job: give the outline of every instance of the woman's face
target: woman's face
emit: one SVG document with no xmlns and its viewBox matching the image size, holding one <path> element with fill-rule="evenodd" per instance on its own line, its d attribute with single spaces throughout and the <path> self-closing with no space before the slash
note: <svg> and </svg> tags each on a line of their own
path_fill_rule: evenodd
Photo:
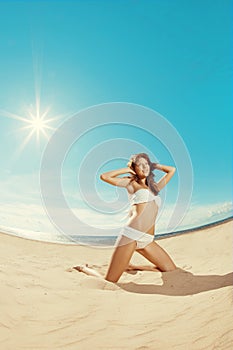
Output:
<svg viewBox="0 0 233 350">
<path fill-rule="evenodd" d="M 142 158 L 138 159 L 135 165 L 135 170 L 136 174 L 140 177 L 147 177 L 149 175 L 150 171 L 150 167 L 148 162 L 145 158 Z"/>
</svg>

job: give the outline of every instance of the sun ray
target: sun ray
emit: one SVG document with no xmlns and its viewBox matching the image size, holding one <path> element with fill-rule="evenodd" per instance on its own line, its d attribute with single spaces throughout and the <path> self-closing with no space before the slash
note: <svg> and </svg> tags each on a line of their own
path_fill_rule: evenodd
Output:
<svg viewBox="0 0 233 350">
<path fill-rule="evenodd" d="M 31 131 L 27 136 L 24 141 L 16 151 L 14 154 L 14 156 L 16 159 L 18 155 L 19 156 L 29 141 L 34 133 L 35 133 L 35 130 L 31 130 Z"/>
<path fill-rule="evenodd" d="M 28 122 L 28 119 L 25 118 L 20 116 L 20 115 L 15 114 L 10 112 L 8 112 L 4 110 L 0 110 L 0 114 L 6 117 L 22 121 L 27 122 Z"/>
<path fill-rule="evenodd" d="M 51 108 L 50 106 L 48 107 L 47 107 L 44 113 L 40 115 L 42 116 L 40 117 L 43 121 L 44 119 L 47 115 L 49 112 Z M 48 120 L 44 121 L 47 122 L 48 122 Z"/>
<path fill-rule="evenodd" d="M 43 134 L 44 134 L 47 139 L 49 139 L 49 135 L 45 132 L 47 131 L 43 129 L 41 130 Z"/>
<path fill-rule="evenodd" d="M 34 84 L 35 100 L 34 105 L 31 104 L 28 106 L 23 105 L 23 114 L 20 109 L 20 114 L 8 112 L 8 111 L 0 109 L 0 116 L 5 117 L 16 120 L 21 123 L 20 127 L 17 127 L 17 129 L 12 129 L 7 133 L 10 138 L 12 134 L 18 138 L 19 131 L 23 133 L 27 133 L 23 139 L 23 141 L 12 156 L 11 161 L 15 160 L 16 156 L 18 157 L 23 150 L 26 146 L 34 137 L 36 141 L 35 143 L 38 149 L 41 137 L 42 137 L 48 141 L 50 132 L 57 129 L 50 124 L 57 120 L 62 119 L 67 116 L 61 114 L 53 116 L 54 117 L 49 116 L 51 109 L 51 105 L 42 108 L 41 101 L 42 73 L 43 50 L 43 46 L 38 46 L 32 41 L 32 56 L 33 66 Z"/>
<path fill-rule="evenodd" d="M 18 157 L 32 138 L 34 134 L 36 139 L 37 148 L 39 151 L 39 147 L 41 136 L 43 136 L 47 141 L 49 138 L 49 131 L 53 131 L 57 129 L 48 124 L 54 121 L 59 119 L 63 116 L 61 115 L 48 118 L 47 116 L 51 109 L 50 105 L 42 112 L 39 104 L 40 98 L 36 98 L 36 105 L 34 111 L 32 106 L 26 108 L 26 114 L 25 112 L 26 117 L 24 117 L 15 113 L 12 113 L 4 110 L 0 110 L 0 115 L 9 118 L 17 120 L 20 122 L 23 122 L 24 125 L 19 128 L 8 133 L 8 135 L 18 133 L 19 131 L 24 132 L 29 131 L 29 133 L 24 139 L 23 143 L 17 149 L 13 157 L 14 158 Z M 41 110 L 41 115 L 40 113 Z"/>
</svg>

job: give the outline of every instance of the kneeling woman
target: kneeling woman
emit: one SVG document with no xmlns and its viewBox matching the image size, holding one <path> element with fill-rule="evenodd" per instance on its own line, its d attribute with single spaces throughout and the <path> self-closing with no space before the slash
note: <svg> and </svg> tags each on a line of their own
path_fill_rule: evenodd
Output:
<svg viewBox="0 0 233 350">
<path fill-rule="evenodd" d="M 159 207 L 161 200 L 158 194 L 161 190 L 170 180 L 173 176 L 176 169 L 171 166 L 167 166 L 151 162 L 147 154 L 141 153 L 132 156 L 126 168 L 111 171 L 101 174 L 100 179 L 112 185 L 127 188 L 129 199 L 131 203 L 130 218 L 126 226 L 123 227 L 117 240 L 110 264 L 106 276 L 104 277 L 94 270 L 86 266 L 76 266 L 74 268 L 87 274 L 104 278 L 108 281 L 117 282 L 124 271 L 132 269 L 157 269 L 162 272 L 175 270 L 177 268 L 172 260 L 163 248 L 158 245 L 154 240 L 155 223 Z M 154 268 L 136 267 L 128 264 L 135 250 L 155 265 Z M 158 169 L 167 173 L 157 184 L 154 180 L 153 170 Z M 129 173 L 131 176 L 117 177 L 120 175 Z"/>
</svg>

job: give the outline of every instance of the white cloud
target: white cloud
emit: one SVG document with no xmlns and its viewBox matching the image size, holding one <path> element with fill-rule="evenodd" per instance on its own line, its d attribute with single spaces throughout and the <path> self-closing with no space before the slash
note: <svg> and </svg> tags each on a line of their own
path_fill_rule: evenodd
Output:
<svg viewBox="0 0 233 350">
<path fill-rule="evenodd" d="M 221 220 L 228 217 L 232 216 L 232 202 L 221 202 L 219 203 L 200 205 L 196 204 L 192 204 L 177 228 L 174 230 L 176 231 L 196 227 L 203 225 Z M 158 224 L 159 230 L 163 232 L 166 231 L 166 222 L 172 213 L 173 206 L 170 205 L 168 208 L 166 208 L 162 214 Z"/>
<path fill-rule="evenodd" d="M 40 200 L 39 179 L 38 174 L 33 174 L 11 175 L 4 180 L 0 181 L 1 201 L 4 202 L 10 202 L 19 200 L 24 202 L 29 201 L 30 203 Z"/>
</svg>

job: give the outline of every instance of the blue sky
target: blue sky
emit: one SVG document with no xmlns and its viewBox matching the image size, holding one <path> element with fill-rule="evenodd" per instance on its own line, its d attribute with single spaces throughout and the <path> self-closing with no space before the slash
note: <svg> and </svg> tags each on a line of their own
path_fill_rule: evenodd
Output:
<svg viewBox="0 0 233 350">
<path fill-rule="evenodd" d="M 22 150 L 22 145 L 30 131 L 19 129 L 27 124 L 21 120 L 14 119 L 13 115 L 29 118 L 28 111 L 36 108 L 36 97 L 42 112 L 51 107 L 45 118 L 55 118 L 50 124 L 55 130 L 47 130 L 48 137 L 75 113 L 95 105 L 119 102 L 140 105 L 158 112 L 176 129 L 188 149 L 193 166 L 193 190 L 190 211 L 183 224 L 190 227 L 216 220 L 218 216 L 230 216 L 232 196 L 232 101 L 232 77 L 231 20 L 232 6 L 231 1 L 189 1 L 173 0 L 115 1 L 0 1 L 0 68 L 1 72 L 0 89 L 0 104 L 1 168 L 0 179 L 2 215 L 0 225 L 38 229 L 35 221 L 22 221 L 19 217 L 33 205 L 37 206 L 40 225 L 39 230 L 45 229 L 42 224 L 45 217 L 40 200 L 40 188 L 38 178 L 42 156 L 48 141 L 41 133 L 39 144 L 34 133 Z M 174 160 L 164 146 L 143 131 L 120 125 L 114 125 L 94 131 L 74 144 L 64 163 L 64 188 L 71 207 L 84 210 L 84 206 L 77 193 L 77 173 L 81 160 L 90 149 L 107 140 L 119 137 L 131 139 L 145 147 L 162 163 L 174 165 Z M 160 220 L 161 228 L 165 230 L 166 208 L 173 209 L 179 180 L 178 171 L 167 188 L 166 207 Z M 130 151 L 122 147 L 122 159 L 99 165 L 101 170 L 109 170 L 118 166 L 124 166 Z M 96 187 L 103 197 L 117 193 L 115 189 L 96 180 Z M 87 210 L 84 216 L 91 217 Z M 97 222 L 101 222 L 102 217 L 98 216 Z M 17 218 L 13 216 L 19 210 Z M 134 151 L 140 152 L 140 147 Z"/>
</svg>

